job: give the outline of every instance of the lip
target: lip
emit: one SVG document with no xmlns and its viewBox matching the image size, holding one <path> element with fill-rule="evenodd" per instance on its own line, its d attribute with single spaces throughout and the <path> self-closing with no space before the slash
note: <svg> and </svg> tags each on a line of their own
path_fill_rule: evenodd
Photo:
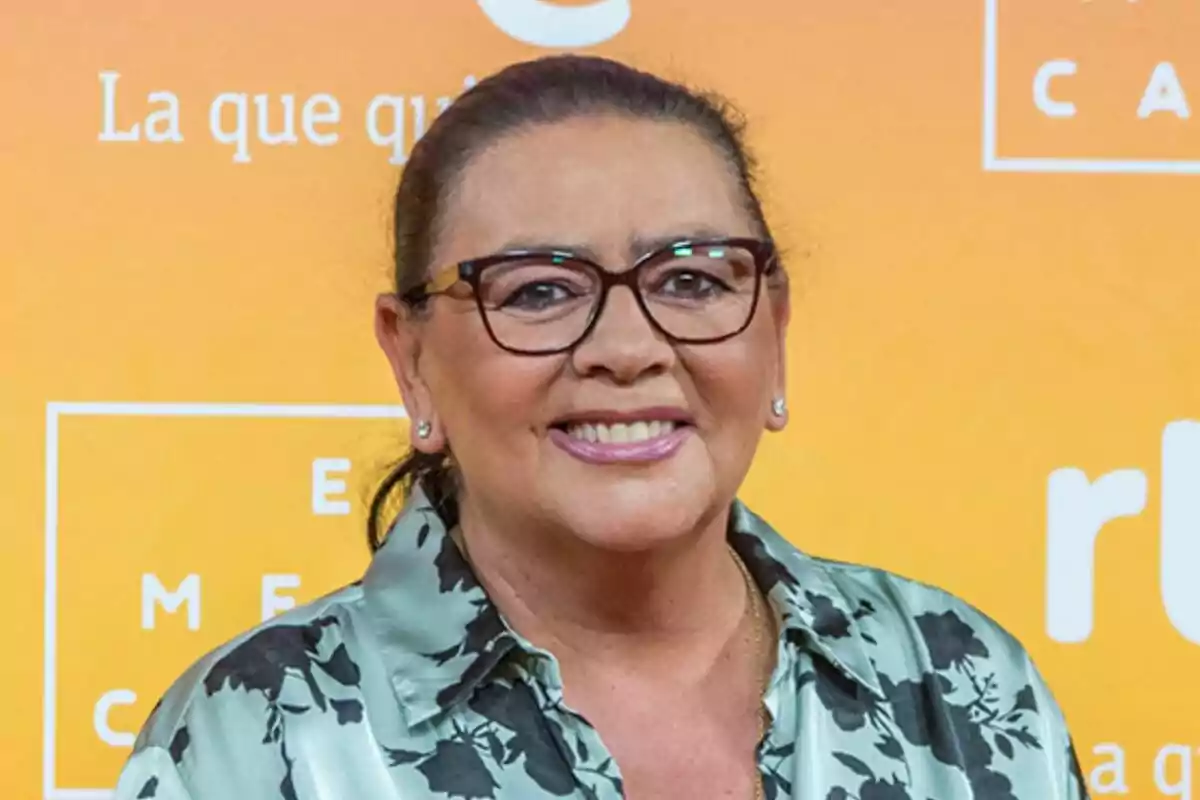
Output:
<svg viewBox="0 0 1200 800">
<path fill-rule="evenodd" d="M 565 431 L 558 428 L 550 428 L 549 438 L 558 447 L 569 455 L 583 462 L 596 465 L 615 464 L 647 464 L 666 460 L 675 455 L 695 431 L 692 425 L 683 425 L 664 435 L 638 442 L 608 443 L 592 442 L 575 438 Z M 597 421 L 595 416 L 590 420 Z M 637 417 L 643 420 L 647 417 Z"/>
</svg>

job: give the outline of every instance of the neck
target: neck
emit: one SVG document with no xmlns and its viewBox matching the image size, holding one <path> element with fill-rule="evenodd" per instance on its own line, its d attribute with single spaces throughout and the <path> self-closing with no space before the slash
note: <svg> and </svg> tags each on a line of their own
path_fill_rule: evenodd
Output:
<svg viewBox="0 0 1200 800">
<path fill-rule="evenodd" d="M 490 598 L 511 626 L 532 643 L 555 654 L 566 673 L 581 668 L 591 672 L 634 672 L 652 681 L 657 676 L 677 682 L 689 672 L 699 679 L 741 627 L 747 608 L 744 580 L 725 540 L 728 510 L 709 520 L 691 536 L 669 544 L 634 552 L 615 552 L 588 545 L 567 533 L 536 530 L 525 524 L 500 527 L 481 518 L 467 503 L 462 509 L 459 541 Z"/>
</svg>

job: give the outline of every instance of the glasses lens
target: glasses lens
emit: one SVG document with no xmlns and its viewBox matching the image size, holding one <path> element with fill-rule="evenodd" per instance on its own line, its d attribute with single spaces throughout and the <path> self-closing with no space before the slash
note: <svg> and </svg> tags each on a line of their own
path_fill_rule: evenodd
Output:
<svg viewBox="0 0 1200 800">
<path fill-rule="evenodd" d="M 530 352 L 555 350 L 570 346 L 587 328 L 599 297 L 600 277 L 592 267 L 563 258 L 539 256 L 493 265 L 482 272 L 479 291 L 484 314 L 495 338 L 506 347 Z"/>
<path fill-rule="evenodd" d="M 661 259 L 645 265 L 639 287 L 649 313 L 666 332 L 677 339 L 695 341 L 711 340 L 731 335 L 744 328 L 753 312 L 759 281 L 759 272 L 755 255 L 750 249 L 726 245 L 712 246 L 676 247 Z"/>
</svg>

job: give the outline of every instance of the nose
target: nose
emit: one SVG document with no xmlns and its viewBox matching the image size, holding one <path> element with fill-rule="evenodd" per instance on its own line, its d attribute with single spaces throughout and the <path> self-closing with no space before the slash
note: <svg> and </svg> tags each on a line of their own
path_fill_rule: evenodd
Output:
<svg viewBox="0 0 1200 800">
<path fill-rule="evenodd" d="M 614 286 L 591 332 L 572 352 L 573 369 L 582 376 L 601 376 L 620 384 L 631 384 L 642 378 L 666 372 L 673 366 L 677 357 L 674 347 L 655 329 L 641 309 L 632 291 L 626 286 Z"/>
</svg>

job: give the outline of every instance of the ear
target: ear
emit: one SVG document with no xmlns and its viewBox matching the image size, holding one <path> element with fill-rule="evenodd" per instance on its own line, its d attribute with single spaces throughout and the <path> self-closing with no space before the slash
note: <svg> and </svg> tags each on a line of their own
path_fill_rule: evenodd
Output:
<svg viewBox="0 0 1200 800">
<path fill-rule="evenodd" d="M 431 392 L 421 373 L 421 325 L 410 306 L 400 300 L 394 293 L 378 295 L 375 306 L 374 326 L 377 341 L 388 359 L 403 401 L 410 424 L 410 439 L 414 448 L 425 453 L 439 453 L 445 447 L 445 435 L 434 407 Z M 422 422 L 428 423 L 431 432 L 424 438 L 417 437 L 417 427 Z"/>
<path fill-rule="evenodd" d="M 771 405 L 777 397 L 787 401 L 787 336 L 791 307 L 789 285 L 785 283 L 773 291 L 768 292 L 772 319 L 775 329 L 775 348 L 774 379 L 772 383 L 773 390 L 768 402 L 766 429 L 773 432 L 781 431 L 787 424 L 788 414 L 786 404 L 782 414 L 776 414 Z"/>
</svg>

